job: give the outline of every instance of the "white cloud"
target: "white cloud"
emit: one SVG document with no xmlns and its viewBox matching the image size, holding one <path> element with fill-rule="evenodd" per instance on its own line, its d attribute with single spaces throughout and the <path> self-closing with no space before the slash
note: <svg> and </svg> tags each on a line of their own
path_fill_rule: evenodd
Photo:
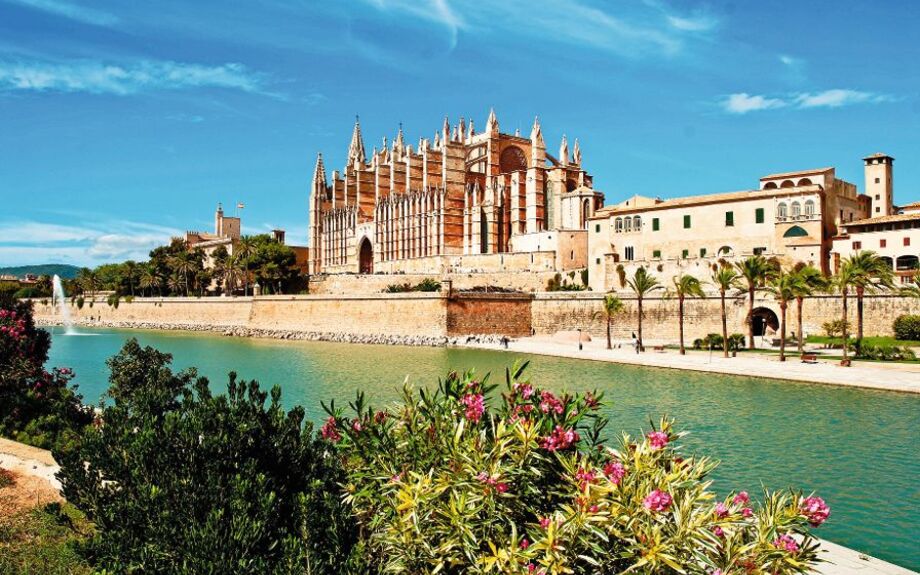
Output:
<svg viewBox="0 0 920 575">
<path fill-rule="evenodd" d="M 714 29 L 718 24 L 718 20 L 710 16 L 682 17 L 671 15 L 666 15 L 667 20 L 671 26 L 679 30 L 691 32 L 704 32 Z"/>
<path fill-rule="evenodd" d="M 751 95 L 747 93 L 736 93 L 728 96 L 723 102 L 723 106 L 726 111 L 735 114 L 744 114 L 752 111 L 765 110 L 783 107 L 787 104 L 782 100 L 775 98 L 769 98 L 759 95 Z"/>
<path fill-rule="evenodd" d="M 779 55 L 779 59 L 784 65 L 789 66 L 795 66 L 799 64 L 800 60 L 791 56 L 785 55 Z"/>
<path fill-rule="evenodd" d="M 91 25 L 110 27 L 115 25 L 119 22 L 119 18 L 112 14 L 102 11 L 66 2 L 55 0 L 5 0 L 8 2 L 25 6 L 48 13 Z"/>
<path fill-rule="evenodd" d="M 271 94 L 265 91 L 263 76 L 250 70 L 241 64 L 231 63 L 213 66 L 165 61 L 144 60 L 128 64 L 112 64 L 99 61 L 80 60 L 61 63 L 47 62 L 0 62 L 0 91 L 79 92 L 102 94 L 126 95 L 151 90 L 174 90 L 210 87 L 239 90 L 251 93 Z"/>
<path fill-rule="evenodd" d="M 856 104 L 873 104 L 894 101 L 893 97 L 888 95 L 848 89 L 831 89 L 820 92 L 773 96 L 753 95 L 746 93 L 736 93 L 723 98 L 721 104 L 724 110 L 733 114 L 744 114 L 749 112 L 790 107 L 797 109 L 806 109 L 823 107 L 834 108 Z"/>
</svg>

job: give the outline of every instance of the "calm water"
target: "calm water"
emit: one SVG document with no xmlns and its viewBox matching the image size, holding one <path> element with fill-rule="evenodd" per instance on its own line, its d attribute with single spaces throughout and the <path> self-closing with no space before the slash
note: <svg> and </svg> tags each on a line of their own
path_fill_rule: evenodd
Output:
<svg viewBox="0 0 920 575">
<path fill-rule="evenodd" d="M 684 443 L 686 451 L 717 457 L 722 463 L 715 475 L 717 490 L 744 489 L 757 494 L 764 485 L 772 490 L 792 486 L 820 493 L 832 506 L 832 517 L 817 533 L 823 537 L 915 570 L 920 570 L 920 460 L 918 456 L 920 421 L 920 397 L 907 394 L 817 386 L 771 380 L 635 367 L 537 356 L 532 358 L 530 372 L 533 382 L 555 390 L 582 390 L 597 388 L 606 392 L 612 431 L 626 430 L 634 433 L 662 414 L 676 416 L 680 426 L 692 432 Z M 319 400 L 347 401 L 362 389 L 375 404 L 395 399 L 405 378 L 419 385 L 430 385 L 452 368 L 470 368 L 503 376 L 504 368 L 522 355 L 474 350 L 394 347 L 231 338 L 175 332 L 81 329 L 90 336 L 54 335 L 50 365 L 73 367 L 86 402 L 96 402 L 106 389 L 107 371 L 104 362 L 131 336 L 174 355 L 176 367 L 195 366 L 215 384 L 224 385 L 227 371 L 236 370 L 241 378 L 258 379 L 265 386 L 280 384 L 286 405 L 303 405 L 312 420 L 323 418 Z"/>
</svg>

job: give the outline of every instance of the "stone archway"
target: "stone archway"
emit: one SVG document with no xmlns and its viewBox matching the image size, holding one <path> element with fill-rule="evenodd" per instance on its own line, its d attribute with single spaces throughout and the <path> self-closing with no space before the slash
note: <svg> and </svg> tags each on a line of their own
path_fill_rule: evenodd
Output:
<svg viewBox="0 0 920 575">
<path fill-rule="evenodd" d="M 373 249 L 370 240 L 366 237 L 361 240 L 359 254 L 359 273 L 364 274 L 373 274 L 373 262 L 374 258 L 373 253 Z"/>
<path fill-rule="evenodd" d="M 758 337 L 766 335 L 768 328 L 776 332 L 779 330 L 779 319 L 774 311 L 765 307 L 758 307 L 753 310 L 751 319 L 753 328 L 753 336 Z"/>
</svg>

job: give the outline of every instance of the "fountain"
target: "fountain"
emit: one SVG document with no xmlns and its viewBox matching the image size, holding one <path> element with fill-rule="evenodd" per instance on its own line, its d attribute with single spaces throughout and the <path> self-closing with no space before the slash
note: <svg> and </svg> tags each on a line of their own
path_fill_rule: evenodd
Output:
<svg viewBox="0 0 920 575">
<path fill-rule="evenodd" d="M 64 326 L 64 335 L 75 335 L 76 331 L 74 330 L 69 308 L 66 301 L 66 295 L 64 291 L 60 277 L 56 273 L 53 277 L 53 283 L 52 306 L 56 306 L 58 310 L 60 318 Z"/>
</svg>

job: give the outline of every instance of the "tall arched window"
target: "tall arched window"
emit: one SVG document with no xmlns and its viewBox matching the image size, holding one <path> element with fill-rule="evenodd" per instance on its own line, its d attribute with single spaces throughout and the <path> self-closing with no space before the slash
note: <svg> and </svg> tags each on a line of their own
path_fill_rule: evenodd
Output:
<svg viewBox="0 0 920 575">
<path fill-rule="evenodd" d="M 618 217 L 615 220 L 615 233 L 619 233 L 623 231 L 623 222 L 622 218 Z"/>
<path fill-rule="evenodd" d="M 783 202 L 782 202 L 778 204 L 777 209 L 777 216 L 781 218 L 783 218 L 787 217 L 787 205 Z"/>
<path fill-rule="evenodd" d="M 638 215 L 633 218 L 633 226 L 635 231 L 641 231 L 641 219 Z"/>
<path fill-rule="evenodd" d="M 632 220 L 630 217 L 626 217 L 625 219 L 624 217 L 624 231 L 627 232 L 631 232 L 632 230 Z"/>
<path fill-rule="evenodd" d="M 792 217 L 797 217 L 801 215 L 801 206 L 798 201 L 794 201 L 791 205 L 791 213 Z"/>
<path fill-rule="evenodd" d="M 815 211 L 815 202 L 809 199 L 805 202 L 804 207 L 804 212 L 806 216 L 810 217 L 814 215 Z"/>
</svg>

